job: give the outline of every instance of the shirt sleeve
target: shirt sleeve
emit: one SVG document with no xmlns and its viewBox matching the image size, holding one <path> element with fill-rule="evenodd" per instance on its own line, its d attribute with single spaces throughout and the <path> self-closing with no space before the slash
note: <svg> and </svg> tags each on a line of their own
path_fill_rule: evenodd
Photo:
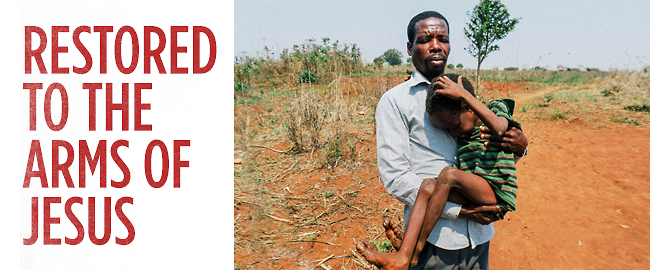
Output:
<svg viewBox="0 0 650 270">
<path fill-rule="evenodd" d="M 488 103 L 487 107 L 494 113 L 498 116 L 505 117 L 508 121 L 510 126 L 513 126 L 517 128 L 521 129 L 521 125 L 513 119 L 512 114 L 513 112 L 509 110 L 507 105 L 501 100 L 493 100 Z"/>
<path fill-rule="evenodd" d="M 513 112 L 509 110 L 507 105 L 501 100 L 493 100 L 488 103 L 488 108 L 498 116 L 505 117 L 508 121 L 510 126 L 513 126 L 519 129 L 522 129 L 521 124 L 514 120 L 512 116 Z M 527 155 L 527 147 L 521 156 L 514 154 L 514 163 L 516 164 L 522 158 Z M 514 102 L 513 105 L 514 107 Z"/>
<path fill-rule="evenodd" d="M 408 158 L 409 146 L 409 137 L 408 124 L 397 106 L 394 102 L 388 95 L 384 95 L 380 100 L 377 106 L 375 117 L 377 128 L 377 164 L 381 180 L 385 187 L 388 193 L 409 207 L 413 207 L 422 179 L 410 170 L 410 163 Z"/>
<path fill-rule="evenodd" d="M 381 181 L 389 194 L 410 208 L 414 205 L 422 179 L 413 172 L 409 160 L 410 144 L 408 122 L 393 100 L 385 94 L 379 102 L 376 109 L 375 118 L 377 126 L 377 163 Z M 441 216 L 448 219 L 456 219 L 460 210 L 460 205 L 448 201 Z"/>
</svg>

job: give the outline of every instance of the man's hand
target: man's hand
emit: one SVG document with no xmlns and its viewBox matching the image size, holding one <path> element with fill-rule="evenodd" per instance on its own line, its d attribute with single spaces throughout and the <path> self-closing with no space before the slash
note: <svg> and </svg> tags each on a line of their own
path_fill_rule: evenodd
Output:
<svg viewBox="0 0 650 270">
<path fill-rule="evenodd" d="M 486 144 L 486 146 L 494 146 L 513 153 L 519 156 L 523 154 L 528 144 L 528 140 L 522 130 L 514 127 L 510 127 L 502 136 L 493 135 L 490 131 L 488 127 L 482 125 L 481 130 L 484 134 L 482 134 L 480 138 L 490 140 Z"/>
<path fill-rule="evenodd" d="M 458 216 L 458 217 L 472 221 L 476 222 L 483 225 L 487 225 L 495 221 L 499 220 L 496 214 L 500 212 L 501 208 L 497 205 L 486 205 L 482 206 L 463 206 Z"/>
</svg>

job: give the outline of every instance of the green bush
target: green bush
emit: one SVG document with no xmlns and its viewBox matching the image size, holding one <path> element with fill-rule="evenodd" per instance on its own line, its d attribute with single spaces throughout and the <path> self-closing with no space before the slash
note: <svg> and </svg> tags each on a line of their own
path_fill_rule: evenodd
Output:
<svg viewBox="0 0 650 270">
<path fill-rule="evenodd" d="M 614 95 L 616 93 L 620 92 L 620 91 L 619 87 L 615 86 L 611 89 L 606 89 L 601 91 L 601 94 L 606 97 L 608 97 Z"/>
<path fill-rule="evenodd" d="M 633 105 L 625 106 L 624 109 L 632 111 L 641 112 L 650 112 L 650 106 L 646 104 L 640 105 L 635 104 Z"/>
<path fill-rule="evenodd" d="M 234 88 L 235 92 L 237 92 L 241 93 L 245 91 L 248 87 L 247 85 L 239 81 L 237 82 L 235 82 Z"/>
<path fill-rule="evenodd" d="M 303 83 L 314 83 L 316 82 L 318 78 L 317 75 L 307 70 L 303 70 L 301 74 L 299 76 L 297 80 L 298 82 Z"/>
</svg>

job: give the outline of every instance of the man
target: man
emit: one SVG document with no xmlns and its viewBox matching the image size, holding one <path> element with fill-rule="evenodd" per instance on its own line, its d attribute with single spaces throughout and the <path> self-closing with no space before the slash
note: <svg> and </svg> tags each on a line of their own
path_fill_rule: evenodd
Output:
<svg viewBox="0 0 650 270">
<path fill-rule="evenodd" d="M 409 80 L 386 92 L 378 103 L 376 113 L 378 167 L 381 179 L 388 193 L 405 204 L 405 222 L 407 222 L 421 183 L 425 178 L 435 178 L 443 168 L 457 163 L 457 150 L 456 139 L 447 132 L 432 125 L 425 110 L 425 102 L 428 84 L 444 72 L 450 50 L 448 21 L 440 14 L 432 10 L 417 15 L 411 20 L 407 29 L 408 38 L 407 49 L 416 70 L 411 75 Z M 431 233 L 414 269 L 488 269 L 489 242 L 495 233 L 492 222 L 497 220 L 496 213 L 500 211 L 498 206 L 464 206 L 447 202 L 442 214 Z M 510 129 L 502 138 L 488 133 L 481 136 L 490 140 L 489 144 L 514 153 L 521 158 L 525 152 L 527 141 L 525 135 L 519 129 Z M 390 240 L 394 240 L 394 226 L 389 222 L 384 224 Z M 360 251 L 370 247 L 362 244 L 358 247 Z"/>
</svg>

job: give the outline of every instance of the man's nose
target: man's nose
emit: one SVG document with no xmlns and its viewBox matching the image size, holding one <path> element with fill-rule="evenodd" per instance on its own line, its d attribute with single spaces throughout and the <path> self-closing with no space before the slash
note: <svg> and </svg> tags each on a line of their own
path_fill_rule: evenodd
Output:
<svg viewBox="0 0 650 270">
<path fill-rule="evenodd" d="M 430 42 L 429 51 L 432 52 L 436 52 L 441 51 L 441 49 L 440 42 L 436 39 L 432 39 Z"/>
</svg>

